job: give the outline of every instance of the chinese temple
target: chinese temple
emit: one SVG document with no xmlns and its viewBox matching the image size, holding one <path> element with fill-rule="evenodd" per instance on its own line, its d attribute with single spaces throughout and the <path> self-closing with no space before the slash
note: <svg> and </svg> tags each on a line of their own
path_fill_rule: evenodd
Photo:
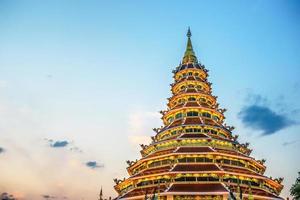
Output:
<svg viewBox="0 0 300 200">
<path fill-rule="evenodd" d="M 240 143 L 237 135 L 232 134 L 234 127 L 224 124 L 226 109 L 220 108 L 216 96 L 212 96 L 212 84 L 208 80 L 208 70 L 198 60 L 192 46 L 190 28 L 187 33 L 187 46 L 182 61 L 173 72 L 174 81 L 171 85 L 172 96 L 168 98 L 167 109 L 161 112 L 162 116 L 163 126 L 153 129 L 155 133 L 150 144 L 141 146 L 141 159 L 134 161 L 127 161 L 128 165 L 127 170 L 130 178 L 115 179 L 115 189 L 118 193 L 117 199 L 140 200 L 149 199 L 172 200 L 229 199 L 282 199 L 279 195 L 283 187 L 281 178 L 274 179 L 264 175 L 266 168 L 264 159 L 260 160 L 251 157 L 251 150 L 248 143 Z"/>
</svg>

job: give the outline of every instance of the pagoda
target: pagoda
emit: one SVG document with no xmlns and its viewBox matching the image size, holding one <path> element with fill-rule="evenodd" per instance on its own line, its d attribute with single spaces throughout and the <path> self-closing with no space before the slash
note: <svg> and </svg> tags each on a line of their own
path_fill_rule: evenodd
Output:
<svg viewBox="0 0 300 200">
<path fill-rule="evenodd" d="M 173 72 L 174 81 L 171 85 L 172 96 L 168 98 L 167 109 L 160 112 L 162 116 L 163 126 L 153 129 L 156 134 L 152 137 L 152 142 L 147 145 L 141 145 L 141 159 L 134 161 L 127 161 L 129 177 L 121 180 L 115 179 L 115 189 L 118 193 L 117 200 L 125 199 L 140 200 L 149 199 L 172 200 L 229 199 L 282 199 L 279 195 L 283 187 L 281 178 L 274 179 L 264 175 L 266 168 L 264 159 L 258 160 L 250 156 L 252 151 L 249 147 L 249 143 L 239 143 L 237 135 L 232 134 L 234 127 L 226 125 L 224 121 L 224 113 L 226 109 L 219 108 L 217 97 L 212 95 L 212 83 L 208 82 L 208 70 L 198 60 L 194 52 L 191 40 L 191 33 L 190 28 L 187 33 L 187 45 L 182 61 Z"/>
</svg>

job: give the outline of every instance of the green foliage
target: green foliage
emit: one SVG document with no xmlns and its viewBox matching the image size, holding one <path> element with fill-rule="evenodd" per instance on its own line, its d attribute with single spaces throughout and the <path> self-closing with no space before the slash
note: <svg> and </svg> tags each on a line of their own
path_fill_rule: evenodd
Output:
<svg viewBox="0 0 300 200">
<path fill-rule="evenodd" d="M 0 194 L 0 200 L 16 200 L 13 196 L 13 195 L 6 193 L 8 192 L 2 192 L 4 193 Z"/>
<path fill-rule="evenodd" d="M 296 200 L 300 200 L 300 172 L 298 172 L 298 177 L 295 182 L 295 184 L 293 184 L 290 190 L 291 194 L 294 198 Z"/>
</svg>

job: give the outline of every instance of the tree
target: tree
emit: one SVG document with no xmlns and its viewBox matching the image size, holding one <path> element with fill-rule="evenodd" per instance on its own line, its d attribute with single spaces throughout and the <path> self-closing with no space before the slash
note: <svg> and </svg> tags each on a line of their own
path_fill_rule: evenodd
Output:
<svg viewBox="0 0 300 200">
<path fill-rule="evenodd" d="M 8 192 L 2 192 L 4 193 L 0 194 L 0 200 L 16 200 L 13 195 L 6 193 Z"/>
<path fill-rule="evenodd" d="M 293 199 L 298 200 L 300 200 L 300 172 L 298 172 L 298 177 L 295 182 L 295 184 L 293 184 L 290 190 L 290 192 L 293 197 Z"/>
</svg>

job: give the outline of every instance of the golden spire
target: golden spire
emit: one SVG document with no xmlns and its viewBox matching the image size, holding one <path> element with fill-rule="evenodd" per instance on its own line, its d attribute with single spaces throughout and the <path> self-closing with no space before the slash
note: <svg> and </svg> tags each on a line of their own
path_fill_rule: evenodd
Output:
<svg viewBox="0 0 300 200">
<path fill-rule="evenodd" d="M 99 196 L 99 200 L 103 200 L 103 195 L 102 186 L 100 192 Z"/>
<path fill-rule="evenodd" d="M 188 38 L 186 50 L 183 58 L 183 62 L 182 62 L 183 64 L 192 63 L 196 63 L 198 62 L 197 59 L 193 50 L 191 39 L 192 33 L 191 35 L 190 26 L 188 29 L 187 36 Z"/>
</svg>

